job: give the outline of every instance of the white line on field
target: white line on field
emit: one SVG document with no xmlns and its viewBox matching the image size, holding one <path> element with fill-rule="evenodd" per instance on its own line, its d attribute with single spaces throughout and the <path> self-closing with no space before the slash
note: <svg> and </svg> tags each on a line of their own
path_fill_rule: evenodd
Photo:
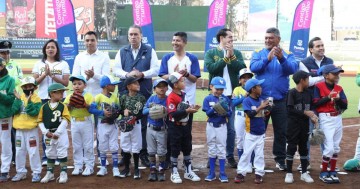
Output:
<svg viewBox="0 0 360 189">
<path fill-rule="evenodd" d="M 353 124 L 355 125 L 350 125 L 342 126 L 345 128 L 358 127 L 360 126 L 360 124 Z"/>
</svg>

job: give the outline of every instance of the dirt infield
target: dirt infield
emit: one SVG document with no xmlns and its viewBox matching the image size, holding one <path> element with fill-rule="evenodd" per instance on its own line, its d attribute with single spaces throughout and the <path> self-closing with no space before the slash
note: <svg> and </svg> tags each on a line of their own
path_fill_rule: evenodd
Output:
<svg viewBox="0 0 360 189">
<path fill-rule="evenodd" d="M 254 188 L 300 188 L 304 189 L 317 188 L 360 188 L 360 172 L 353 173 L 349 172 L 347 175 L 338 175 L 342 183 L 330 185 L 322 183 L 318 178 L 320 170 L 319 166 L 321 162 L 320 151 L 319 147 L 311 147 L 311 167 L 310 174 L 316 182 L 312 184 L 307 184 L 300 180 L 300 173 L 295 171 L 294 172 L 295 183 L 291 184 L 284 184 L 285 172 L 279 171 L 275 169 L 275 165 L 272 154 L 273 131 L 271 126 L 268 127 L 265 141 L 265 158 L 267 170 L 274 170 L 274 173 L 267 173 L 264 177 L 264 183 L 260 185 L 253 184 L 254 174 L 247 175 L 244 183 L 236 184 L 232 181 L 235 176 L 235 169 L 227 168 L 226 171 L 229 177 L 229 183 L 222 183 L 218 180 L 207 182 L 203 180 L 209 170 L 205 167 L 207 159 L 207 150 L 205 136 L 205 122 L 195 122 L 193 126 L 193 163 L 194 167 L 199 169 L 198 173 L 202 180 L 196 183 L 184 179 L 182 184 L 174 184 L 169 180 L 170 172 L 168 169 L 166 172 L 166 182 L 151 182 L 147 181 L 149 169 L 142 170 L 142 180 L 135 180 L 131 177 L 122 179 L 112 177 L 111 165 L 108 168 L 108 174 L 104 177 L 98 177 L 94 175 L 89 177 L 75 176 L 71 176 L 72 169 L 68 169 L 69 179 L 68 183 L 61 185 L 55 182 L 51 182 L 47 184 L 31 183 L 31 175 L 29 172 L 26 180 L 16 183 L 10 181 L 5 183 L 0 183 L 0 189 L 27 188 L 49 188 L 53 189 L 62 188 L 85 188 L 89 189 L 94 188 L 98 189 L 117 188 L 144 188 L 148 189 L 167 188 L 182 189 L 197 188 L 245 188 L 249 189 Z M 338 163 L 339 168 L 343 171 L 342 166 L 344 162 L 354 156 L 355 147 L 359 132 L 360 126 L 360 118 L 353 118 L 351 119 L 344 119 L 344 131 Z M 69 157 L 70 161 L 68 165 L 72 165 L 72 149 L 70 149 Z M 300 162 L 298 158 L 294 162 L 294 171 Z M 15 176 L 15 167 L 11 167 L 11 176 Z M 56 167 L 55 175 L 59 176 L 59 167 Z M 42 176 L 44 176 L 46 171 L 44 166 Z M 181 176 L 183 178 L 183 170 L 180 170 Z M 94 172 L 98 171 L 97 167 Z"/>
</svg>

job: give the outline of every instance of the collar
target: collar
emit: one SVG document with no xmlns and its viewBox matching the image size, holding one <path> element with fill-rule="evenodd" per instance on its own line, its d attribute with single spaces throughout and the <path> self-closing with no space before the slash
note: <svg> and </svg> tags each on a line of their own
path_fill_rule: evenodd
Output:
<svg viewBox="0 0 360 189">
<path fill-rule="evenodd" d="M 98 55 L 99 51 L 98 48 L 94 53 L 90 54 L 89 54 L 87 50 L 85 50 L 86 55 Z"/>
<path fill-rule="evenodd" d="M 324 55 L 321 60 L 317 60 L 313 55 L 311 55 L 312 57 L 315 61 L 319 61 L 322 62 L 325 57 Z"/>
<path fill-rule="evenodd" d="M 141 49 L 142 45 L 142 44 L 141 42 L 138 48 L 138 49 L 135 49 L 137 50 L 139 51 Z M 131 50 L 133 50 L 136 50 L 132 48 L 131 44 L 130 46 Z"/>
</svg>

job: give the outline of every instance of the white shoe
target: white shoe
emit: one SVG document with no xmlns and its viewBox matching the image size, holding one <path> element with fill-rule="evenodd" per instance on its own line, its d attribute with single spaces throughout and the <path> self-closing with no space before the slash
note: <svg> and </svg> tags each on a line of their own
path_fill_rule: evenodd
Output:
<svg viewBox="0 0 360 189">
<path fill-rule="evenodd" d="M 73 173 L 72 171 L 71 175 L 79 175 L 82 171 L 82 169 L 80 168 L 74 168 Z"/>
<path fill-rule="evenodd" d="M 55 166 L 61 165 L 60 164 L 60 163 L 57 159 L 55 162 Z"/>
<path fill-rule="evenodd" d="M 61 171 L 60 175 L 57 179 L 58 183 L 63 184 L 67 182 L 68 180 L 68 176 L 66 172 L 65 171 Z"/>
<path fill-rule="evenodd" d="M 47 166 L 47 160 L 44 161 L 43 160 L 41 165 L 43 166 Z"/>
<path fill-rule="evenodd" d="M 297 168 L 298 171 L 302 171 L 302 168 L 301 163 Z M 312 169 L 311 168 L 310 164 L 308 164 L 307 169 L 308 170 Z"/>
<path fill-rule="evenodd" d="M 26 173 L 18 173 L 11 179 L 14 183 L 15 182 L 26 179 Z"/>
<path fill-rule="evenodd" d="M 285 179 L 285 183 L 286 183 L 290 184 L 294 182 L 293 175 L 292 173 L 287 173 Z"/>
<path fill-rule="evenodd" d="M 199 177 L 192 171 L 188 172 L 190 173 L 184 173 L 184 178 L 192 181 L 197 182 L 201 180 L 200 177 Z"/>
<path fill-rule="evenodd" d="M 102 165 L 101 164 L 101 159 L 102 158 L 98 157 L 98 164 Z M 106 160 L 106 166 L 110 165 L 109 164 L 108 160 Z"/>
<path fill-rule="evenodd" d="M 113 177 L 120 177 L 120 173 L 119 168 L 113 168 Z"/>
<path fill-rule="evenodd" d="M 314 181 L 308 173 L 305 173 L 301 174 L 301 180 L 305 181 L 307 183 L 313 183 Z"/>
<path fill-rule="evenodd" d="M 50 181 L 54 180 L 54 174 L 49 171 L 48 170 L 46 174 L 40 182 L 43 183 L 48 183 Z"/>
<path fill-rule="evenodd" d="M 106 167 L 101 167 L 99 171 L 97 172 L 97 176 L 105 176 L 107 173 L 107 171 Z"/>
<path fill-rule="evenodd" d="M 172 173 L 170 178 L 173 183 L 178 184 L 182 183 L 182 178 L 181 180 L 180 176 L 178 172 L 174 172 L 176 173 Z"/>
<path fill-rule="evenodd" d="M 93 169 L 86 167 L 84 171 L 82 173 L 83 176 L 89 176 L 93 174 Z"/>
</svg>

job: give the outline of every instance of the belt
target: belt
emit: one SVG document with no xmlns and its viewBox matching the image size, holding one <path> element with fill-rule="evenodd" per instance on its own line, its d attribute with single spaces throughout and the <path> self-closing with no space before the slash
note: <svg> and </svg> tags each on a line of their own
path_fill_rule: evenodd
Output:
<svg viewBox="0 0 360 189">
<path fill-rule="evenodd" d="M 148 127 L 152 128 L 154 131 L 161 131 L 165 130 L 165 126 L 157 126 L 149 124 L 148 123 Z"/>
<path fill-rule="evenodd" d="M 325 116 L 337 116 L 341 114 L 340 112 L 328 112 L 323 114 L 327 115 Z"/>
<path fill-rule="evenodd" d="M 88 117 L 72 117 L 71 119 L 72 121 L 81 122 L 89 120 L 88 119 Z"/>
<path fill-rule="evenodd" d="M 226 126 L 226 123 L 218 123 L 208 122 L 210 126 L 215 127 L 213 128 L 218 128 L 222 126 Z"/>
<path fill-rule="evenodd" d="M 49 132 L 53 133 L 56 132 L 57 128 L 52 128 L 54 129 L 49 129 L 48 128 Z"/>
<path fill-rule="evenodd" d="M 236 110 L 237 113 L 235 114 L 238 115 L 245 117 L 244 111 L 242 110 Z"/>
<path fill-rule="evenodd" d="M 184 126 L 188 125 L 188 122 L 179 122 L 175 121 L 177 122 L 172 122 L 177 126 Z"/>
</svg>

